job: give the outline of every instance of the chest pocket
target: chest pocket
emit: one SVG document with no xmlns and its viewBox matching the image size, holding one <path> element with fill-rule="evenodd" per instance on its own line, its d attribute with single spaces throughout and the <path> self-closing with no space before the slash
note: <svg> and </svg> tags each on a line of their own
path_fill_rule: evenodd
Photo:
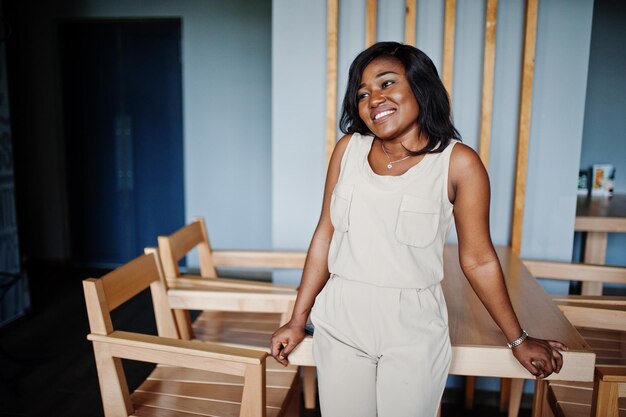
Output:
<svg viewBox="0 0 626 417">
<path fill-rule="evenodd" d="M 440 217 L 441 204 L 437 201 L 425 199 L 408 195 L 404 195 L 400 205 L 395 233 L 398 240 L 404 244 L 416 247 L 425 247 L 431 244 L 434 240 L 437 233 Z"/>
<path fill-rule="evenodd" d="M 343 232 L 347 232 L 349 228 L 349 215 L 354 185 L 351 184 L 337 183 L 335 187 L 331 198 L 330 209 L 331 221 L 336 231 Z"/>
</svg>

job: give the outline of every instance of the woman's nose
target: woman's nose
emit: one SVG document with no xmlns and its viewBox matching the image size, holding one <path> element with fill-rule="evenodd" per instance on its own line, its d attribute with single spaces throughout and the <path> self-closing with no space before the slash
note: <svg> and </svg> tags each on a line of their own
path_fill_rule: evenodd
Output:
<svg viewBox="0 0 626 417">
<path fill-rule="evenodd" d="M 370 107 L 376 107 L 385 101 L 386 99 L 383 94 L 382 95 L 380 91 L 374 91 L 371 93 L 370 102 Z"/>
</svg>

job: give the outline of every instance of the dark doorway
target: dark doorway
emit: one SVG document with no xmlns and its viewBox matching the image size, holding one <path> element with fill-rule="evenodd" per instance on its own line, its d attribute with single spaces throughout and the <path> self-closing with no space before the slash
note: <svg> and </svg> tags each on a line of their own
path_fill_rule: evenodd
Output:
<svg viewBox="0 0 626 417">
<path fill-rule="evenodd" d="M 179 19 L 155 20 L 110 21 L 84 20 L 60 23 L 61 70 L 63 87 L 63 107 L 72 247 L 72 257 L 77 264 L 95 266 L 113 266 L 121 264 L 143 252 L 144 246 L 155 245 L 157 235 L 171 232 L 184 224 L 184 201 L 182 123 L 181 24 Z"/>
</svg>

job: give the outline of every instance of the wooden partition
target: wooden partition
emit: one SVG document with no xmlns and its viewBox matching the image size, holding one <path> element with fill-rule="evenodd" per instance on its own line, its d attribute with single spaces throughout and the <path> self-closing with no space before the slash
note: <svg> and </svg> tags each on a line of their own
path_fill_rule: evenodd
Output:
<svg viewBox="0 0 626 417">
<path fill-rule="evenodd" d="M 536 37 L 538 0 L 527 0 L 526 6 L 522 72 L 520 87 L 520 100 L 515 185 L 513 196 L 513 209 L 511 245 L 516 254 L 520 255 L 521 249 L 525 194 L 532 100 L 532 91 Z M 494 77 L 498 0 L 486 0 L 485 34 L 484 43 L 479 153 L 484 165 L 488 169 L 492 126 Z M 338 0 L 327 0 L 327 77 L 326 104 L 326 139 L 327 161 L 329 161 L 337 139 L 337 62 L 338 40 Z M 453 86 L 456 14 L 456 0 L 445 0 L 443 48 L 442 80 L 452 100 L 453 94 Z M 369 46 L 376 41 L 377 0 L 366 0 L 365 47 Z M 414 45 L 416 33 L 416 0 L 406 0 L 404 43 Z"/>
<path fill-rule="evenodd" d="M 337 138 L 337 64 L 338 57 L 337 53 L 338 49 L 338 0 L 327 0 L 327 64 L 326 87 L 326 155 L 327 165 L 330 160 Z"/>
<path fill-rule="evenodd" d="M 366 23 L 365 30 L 366 34 L 365 41 L 365 47 L 368 47 L 372 45 L 376 42 L 377 24 L 377 0 L 367 0 L 366 11 Z"/>
<path fill-rule="evenodd" d="M 512 226 L 512 247 L 515 253 L 519 255 L 521 251 L 526 182 L 528 151 L 529 144 L 532 101 L 532 89 L 534 73 L 534 68 L 537 22 L 538 0 L 527 0 L 526 5 L 525 29 L 523 53 L 522 72 L 518 126 L 517 164 L 514 199 L 514 208 Z"/>
<path fill-rule="evenodd" d="M 453 79 L 455 31 L 456 21 L 456 0 L 446 0 L 445 3 L 444 28 L 443 43 L 443 58 L 442 79 L 443 83 L 447 90 L 450 97 L 452 98 L 452 87 Z"/>
<path fill-rule="evenodd" d="M 482 86 L 481 113 L 479 153 L 484 166 L 488 169 L 490 149 L 493 103 L 494 69 L 495 65 L 496 29 L 498 0 L 487 0 L 487 4 L 485 24 L 485 31 Z"/>
<path fill-rule="evenodd" d="M 532 92 L 537 22 L 538 0 L 526 0 L 526 7 L 522 70 L 520 86 L 520 103 L 518 120 L 516 169 L 511 232 L 511 246 L 514 253 L 519 256 L 521 251 L 527 167 L 532 99 Z M 486 0 L 486 6 L 480 126 L 479 154 L 484 165 L 488 169 L 489 161 L 493 112 L 493 100 L 498 0 Z M 338 0 L 328 0 L 327 123 L 327 160 L 329 160 L 336 141 L 337 65 L 337 38 Z M 453 92 L 456 14 L 456 0 L 445 0 L 443 43 L 442 81 L 452 101 Z M 509 408 L 509 416 L 517 415 L 522 386 L 520 381 L 514 381 L 512 387 L 509 380 L 503 383 L 502 397 L 504 406 Z M 406 0 L 404 40 L 405 44 L 416 45 L 416 0 Z M 376 26 L 377 4 L 376 0 L 366 0 L 366 20 L 365 47 L 372 45 L 376 40 Z M 473 378 L 468 380 L 468 392 L 473 390 Z M 512 402 L 507 404 L 511 388 L 516 393 L 511 396 Z"/>
<path fill-rule="evenodd" d="M 416 0 L 406 0 L 405 33 L 404 44 L 411 45 L 415 46 L 416 40 Z"/>
</svg>

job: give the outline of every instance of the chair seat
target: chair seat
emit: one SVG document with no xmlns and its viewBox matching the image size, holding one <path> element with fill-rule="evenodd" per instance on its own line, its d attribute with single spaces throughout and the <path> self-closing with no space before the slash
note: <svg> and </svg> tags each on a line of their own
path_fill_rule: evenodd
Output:
<svg viewBox="0 0 626 417">
<path fill-rule="evenodd" d="M 273 313 L 226 312 L 220 311 L 203 311 L 193 323 L 194 334 L 196 339 L 204 341 L 217 342 L 227 344 L 261 348 L 264 350 L 269 350 L 271 334 L 280 326 L 281 314 Z"/>
<path fill-rule="evenodd" d="M 626 332 L 611 330 L 605 330 L 582 328 L 577 328 L 581 335 L 596 354 L 596 362 L 598 365 L 617 366 L 626 366 Z"/>
<path fill-rule="evenodd" d="M 591 405 L 593 389 L 593 383 L 577 383 L 558 381 L 551 381 L 548 387 L 548 401 L 557 406 L 553 410 L 555 417 L 589 417 L 591 414 Z M 619 417 L 626 417 L 626 398 L 619 398 L 618 406 L 619 408 Z"/>
<path fill-rule="evenodd" d="M 243 377 L 178 367 L 158 366 L 130 397 L 135 409 L 134 416 L 143 417 L 239 416 L 240 406 L 243 390 Z M 290 395 L 299 395 L 299 390 L 293 388 L 299 381 L 297 367 L 293 366 L 284 367 L 269 357 L 266 361 L 266 403 L 267 417 L 278 417 L 289 415 L 286 406 L 291 400 Z"/>
</svg>

